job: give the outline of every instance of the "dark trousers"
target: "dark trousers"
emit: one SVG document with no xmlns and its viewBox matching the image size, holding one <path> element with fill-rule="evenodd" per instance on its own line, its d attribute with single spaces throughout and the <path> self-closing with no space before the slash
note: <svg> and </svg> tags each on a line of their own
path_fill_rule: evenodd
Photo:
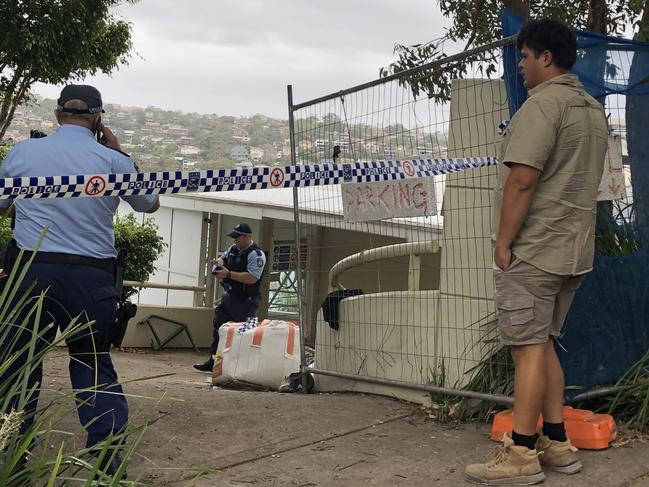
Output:
<svg viewBox="0 0 649 487">
<path fill-rule="evenodd" d="M 213 337 L 210 351 L 212 356 L 216 355 L 219 339 L 219 329 L 223 324 L 231 321 L 236 322 L 245 322 L 247 318 L 256 316 L 257 309 L 259 305 L 260 301 L 259 297 L 248 298 L 244 297 L 238 297 L 227 293 L 222 296 L 220 304 L 215 309 L 213 320 Z"/>
<path fill-rule="evenodd" d="M 126 426 L 128 419 L 128 405 L 110 357 L 110 328 L 114 325 L 118 295 L 113 274 L 105 270 L 77 265 L 40 263 L 32 263 L 9 309 L 15 308 L 19 300 L 28 290 L 31 284 L 35 284 L 28 296 L 36 297 L 44 293 L 42 311 L 39 321 L 32 315 L 24 329 L 18 328 L 33 306 L 29 303 L 20 309 L 10 322 L 0 324 L 2 355 L 7 357 L 29 343 L 34 332 L 42 334 L 36 343 L 36 351 L 42 351 L 54 339 L 57 329 L 65 330 L 77 316 L 76 322 L 83 324 L 95 319 L 91 326 L 72 335 L 66 342 L 70 356 L 69 367 L 70 378 L 76 398 L 79 421 L 88 433 L 87 447 L 96 444 L 110 434 L 119 432 Z M 22 426 L 23 433 L 32 425 L 40 391 L 37 386 L 35 393 L 25 407 L 26 419 Z M 2 382 L 19 371 L 27 364 L 28 354 L 24 351 L 0 378 Z M 32 371 L 28 380 L 28 387 L 42 384 L 42 363 Z M 19 398 L 15 397 L 10 400 L 8 410 L 16 407 Z"/>
</svg>

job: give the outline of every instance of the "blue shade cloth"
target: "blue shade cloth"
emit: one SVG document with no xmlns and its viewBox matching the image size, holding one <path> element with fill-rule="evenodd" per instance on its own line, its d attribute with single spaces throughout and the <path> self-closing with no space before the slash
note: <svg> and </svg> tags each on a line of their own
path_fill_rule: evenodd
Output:
<svg viewBox="0 0 649 487">
<path fill-rule="evenodd" d="M 520 55 L 515 44 L 511 44 L 504 47 L 503 52 L 504 78 L 509 107 L 510 119 L 524 102 L 527 97 L 527 91 L 524 86 L 522 77 L 518 71 L 518 64 L 520 60 Z M 523 18 L 514 14 L 507 10 L 503 9 L 501 13 L 502 29 L 504 38 L 518 33 L 523 23 Z"/>
<path fill-rule="evenodd" d="M 634 56 L 649 56 L 649 42 L 640 42 L 583 31 L 577 31 L 577 43 L 578 47 L 577 60 L 572 72 L 578 75 L 587 92 L 596 98 L 611 94 L 649 95 L 649 63 L 634 63 L 643 67 L 629 78 L 630 68 Z M 503 59 L 505 76 L 504 76 L 509 103 L 510 117 L 514 114 L 526 99 L 527 93 L 517 67 L 520 57 L 515 44 L 504 47 Z M 503 35 L 507 37 L 518 33 L 523 23 L 523 18 L 507 10 L 503 10 L 501 16 Z"/>
<path fill-rule="evenodd" d="M 649 280 L 647 276 L 649 257 L 645 249 L 634 254 L 622 257 L 609 257 L 596 253 L 593 271 L 586 278 L 577 292 L 566 321 L 566 333 L 560 340 L 558 354 L 564 369 L 566 384 L 577 388 L 567 390 L 566 394 L 570 397 L 594 386 L 614 383 L 649 350 L 649 327 L 646 322 L 649 315 Z"/>
<path fill-rule="evenodd" d="M 577 61 L 572 71 L 578 75 L 586 90 L 604 103 L 606 95 L 625 95 L 626 135 L 633 187 L 633 215 L 627 215 L 628 225 L 622 225 L 612 220 L 610 211 L 601 203 L 598 213 L 598 234 L 607 228 L 619 235 L 642 243 L 640 251 L 622 257 L 606 256 L 596 252 L 593 269 L 577 292 L 566 321 L 566 333 L 561 338 L 558 353 L 564 369 L 566 385 L 575 387 L 566 391 L 570 397 L 594 386 L 614 383 L 648 351 L 649 345 L 649 140 L 647 133 L 649 121 L 649 43 L 627 40 L 578 30 L 577 35 L 578 50 Z M 517 68 L 519 54 L 515 45 L 504 48 L 504 75 L 511 116 L 515 113 L 528 96 Z M 523 18 L 507 11 L 502 11 L 503 36 L 516 35 L 523 23 Z"/>
</svg>

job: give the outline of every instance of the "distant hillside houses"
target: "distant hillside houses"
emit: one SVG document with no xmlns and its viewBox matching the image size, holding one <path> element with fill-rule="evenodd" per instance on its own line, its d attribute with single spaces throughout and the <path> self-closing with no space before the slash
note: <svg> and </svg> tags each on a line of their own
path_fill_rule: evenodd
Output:
<svg viewBox="0 0 649 487">
<path fill-rule="evenodd" d="M 254 163 L 261 163 L 264 156 L 264 150 L 260 148 L 256 147 L 250 147 L 248 152 L 249 154 L 250 160 Z"/>
<path fill-rule="evenodd" d="M 180 153 L 183 155 L 197 155 L 201 153 L 202 151 L 200 148 L 192 145 L 184 145 L 180 147 Z"/>
<path fill-rule="evenodd" d="M 330 141 L 326 139 L 316 139 L 314 142 L 316 148 L 321 150 L 329 148 L 330 144 Z"/>
<path fill-rule="evenodd" d="M 249 161 L 250 156 L 246 147 L 240 145 L 236 145 L 231 148 L 230 153 L 230 158 L 236 162 L 240 162 Z"/>
<path fill-rule="evenodd" d="M 186 137 L 188 134 L 188 129 L 184 127 L 177 125 L 172 125 L 170 124 L 167 129 L 167 133 L 171 135 L 173 135 L 181 137 Z"/>
<path fill-rule="evenodd" d="M 138 164 L 142 171 L 175 170 L 179 167 L 201 170 L 238 166 L 288 164 L 292 161 L 288 121 L 260 115 L 241 117 L 212 114 L 202 114 L 165 110 L 150 106 L 143 108 L 106 104 L 103 121 L 114 131 L 124 148 Z M 296 141 L 297 161 L 315 160 L 329 161 L 337 154 L 338 160 L 393 159 L 405 156 L 415 158 L 446 157 L 445 134 L 424 131 L 414 138 L 399 126 L 371 127 L 361 124 L 341 124 L 335 115 L 327 114 L 299 121 Z M 56 102 L 51 99 L 37 99 L 36 103 L 19 107 L 4 139 L 10 143 L 15 143 L 29 137 L 30 129 L 36 129 L 51 135 L 57 128 L 53 112 Z M 623 131 L 623 120 L 618 123 Z M 367 138 L 368 129 L 372 136 Z"/>
</svg>

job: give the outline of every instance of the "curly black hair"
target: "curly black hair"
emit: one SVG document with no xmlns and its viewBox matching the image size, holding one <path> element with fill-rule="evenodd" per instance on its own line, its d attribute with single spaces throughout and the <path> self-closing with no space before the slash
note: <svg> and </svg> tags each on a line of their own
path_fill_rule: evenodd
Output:
<svg viewBox="0 0 649 487">
<path fill-rule="evenodd" d="M 577 47 L 575 30 L 560 22 L 546 18 L 530 20 L 523 25 L 518 35 L 517 42 L 517 46 L 519 50 L 524 46 L 533 51 L 537 57 L 546 50 L 551 52 L 553 57 L 553 63 L 558 67 L 566 69 L 571 69 L 576 60 L 576 51 Z"/>
</svg>

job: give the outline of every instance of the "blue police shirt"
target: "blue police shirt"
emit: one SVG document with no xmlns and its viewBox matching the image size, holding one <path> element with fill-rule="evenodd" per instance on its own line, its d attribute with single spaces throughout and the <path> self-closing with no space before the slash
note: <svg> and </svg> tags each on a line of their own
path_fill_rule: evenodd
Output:
<svg viewBox="0 0 649 487">
<path fill-rule="evenodd" d="M 42 230 L 49 229 L 40 247 L 40 251 L 74 254 L 98 258 L 115 257 L 113 219 L 120 200 L 116 195 L 103 197 L 15 199 L 16 219 L 14 237 L 21 249 L 34 250 Z M 54 134 L 44 138 L 26 140 L 17 144 L 7 156 L 0 167 L 0 177 L 21 177 L 124 173 L 137 172 L 133 163 L 126 155 L 97 143 L 90 129 L 70 124 L 63 124 Z M 123 196 L 135 211 L 149 211 L 155 203 L 156 195 Z M 12 200 L 0 200 L 0 207 L 7 207 Z"/>
<path fill-rule="evenodd" d="M 266 257 L 263 251 L 260 252 L 260 255 L 255 251 L 248 253 L 247 271 L 252 275 L 258 280 L 260 279 L 266 263 Z M 230 250 L 235 246 L 233 245 L 227 250 L 223 253 L 221 257 L 224 261 L 226 260 Z"/>
</svg>

